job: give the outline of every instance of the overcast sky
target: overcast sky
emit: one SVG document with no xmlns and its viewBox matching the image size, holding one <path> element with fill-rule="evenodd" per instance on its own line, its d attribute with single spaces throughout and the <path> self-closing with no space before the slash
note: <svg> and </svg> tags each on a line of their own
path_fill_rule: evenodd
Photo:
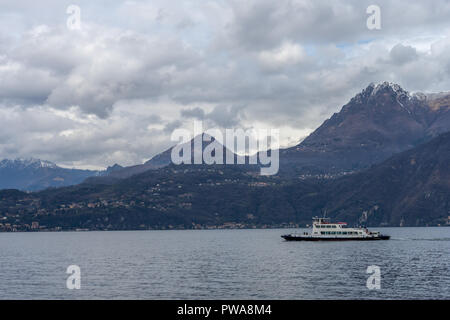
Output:
<svg viewBox="0 0 450 320">
<path fill-rule="evenodd" d="M 195 119 L 203 120 L 206 127 L 229 128 L 279 128 L 283 146 L 296 144 L 371 82 L 393 81 L 409 91 L 437 92 L 450 90 L 450 2 L 442 0 L 430 1 L 368 1 L 240 0 L 66 1 L 62 0 L 20 1 L 0 0 L 0 158 L 33 157 L 49 160 L 66 167 L 101 168 L 114 164 L 129 165 L 143 162 L 172 145 L 170 135 L 175 128 L 190 128 Z M 373 3 L 381 7 L 381 30 L 368 30 L 366 8 Z M 67 28 L 67 7 L 72 4 L 81 8 L 81 30 Z"/>
</svg>

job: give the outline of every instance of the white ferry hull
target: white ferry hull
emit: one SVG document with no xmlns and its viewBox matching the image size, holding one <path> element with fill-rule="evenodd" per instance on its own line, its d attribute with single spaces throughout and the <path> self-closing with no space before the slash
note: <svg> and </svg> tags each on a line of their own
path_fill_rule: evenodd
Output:
<svg viewBox="0 0 450 320">
<path fill-rule="evenodd" d="M 291 235 L 283 235 L 281 237 L 283 238 L 287 241 L 361 241 L 382 240 L 389 240 L 391 236 L 385 235 L 383 235 L 371 237 L 315 237 L 311 236 Z"/>
</svg>

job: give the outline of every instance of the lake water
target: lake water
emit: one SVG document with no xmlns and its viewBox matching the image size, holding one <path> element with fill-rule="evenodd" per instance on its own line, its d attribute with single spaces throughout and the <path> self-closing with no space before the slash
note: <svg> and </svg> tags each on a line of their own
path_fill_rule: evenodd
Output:
<svg viewBox="0 0 450 320">
<path fill-rule="evenodd" d="M 279 236 L 294 230 L 197 230 L 173 231 L 83 232 L 39 233 L 0 233 L 0 299 L 450 299 L 450 228 L 437 228 L 374 228 L 392 236 L 390 241 L 348 242 L 286 242 Z M 81 269 L 81 290 L 66 289 L 66 270 L 69 265 L 78 265 Z M 366 286 L 367 277 L 366 268 L 371 265 L 379 266 L 381 273 L 381 290 L 369 290 Z"/>
</svg>

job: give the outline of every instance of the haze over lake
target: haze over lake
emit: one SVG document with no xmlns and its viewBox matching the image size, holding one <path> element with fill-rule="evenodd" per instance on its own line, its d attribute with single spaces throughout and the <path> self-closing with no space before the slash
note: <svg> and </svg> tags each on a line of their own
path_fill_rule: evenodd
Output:
<svg viewBox="0 0 450 320">
<path fill-rule="evenodd" d="M 212 230 L 158 231 L 29 233 L 0 233 L 0 299 L 241 299 L 450 299 L 450 227 L 435 228 L 377 228 L 393 238 L 388 241 L 362 242 L 285 242 L 279 236 L 291 231 L 284 229 L 256 230 Z M 66 289 L 66 270 L 69 265 L 78 265 L 81 269 L 81 290 Z M 378 265 L 381 270 L 381 290 L 368 290 L 365 283 L 370 275 L 365 271 L 369 265 Z"/>
</svg>

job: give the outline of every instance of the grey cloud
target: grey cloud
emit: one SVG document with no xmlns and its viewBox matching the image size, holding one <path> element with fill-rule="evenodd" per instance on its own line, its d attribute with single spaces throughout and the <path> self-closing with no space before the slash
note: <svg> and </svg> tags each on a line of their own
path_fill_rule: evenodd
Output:
<svg viewBox="0 0 450 320">
<path fill-rule="evenodd" d="M 126 165 L 141 163 L 172 144 L 164 129 L 174 124 L 163 120 L 157 115 L 145 114 L 149 112 L 143 107 L 137 107 L 141 112 L 130 112 L 124 107 L 115 107 L 109 119 L 101 119 L 94 116 L 84 116 L 81 111 L 73 108 L 69 111 L 57 112 L 47 106 L 21 108 L 15 107 L 9 107 L 2 105 L 0 109 L 0 158 L 6 158 L 25 157 L 31 155 L 36 157 L 53 161 L 70 167 L 74 166 L 102 168 L 117 162 Z M 152 129 L 147 126 L 156 124 L 161 129 Z"/>
<path fill-rule="evenodd" d="M 182 109 L 180 113 L 181 113 L 182 117 L 189 118 L 195 118 L 193 119 L 208 121 L 211 126 L 217 126 L 223 128 L 231 128 L 235 127 L 239 125 L 242 114 L 243 107 L 235 106 L 220 105 L 216 105 L 211 112 L 206 113 L 203 109 L 197 107 L 190 109 Z"/>
<path fill-rule="evenodd" d="M 0 78 L 4 84 L 0 90 L 0 98 L 4 100 L 30 100 L 35 103 L 47 103 L 57 108 L 65 108 L 78 105 L 85 113 L 93 113 L 101 117 L 106 117 L 115 102 L 125 99 L 156 98 L 165 94 L 164 90 L 167 86 L 170 90 L 174 75 L 195 64 L 198 58 L 192 50 L 188 49 L 177 39 L 155 39 L 130 32 L 105 30 L 98 30 L 92 25 L 86 34 L 77 34 L 64 29 L 41 26 L 36 31 L 26 34 L 18 44 L 5 52 L 6 56 L 0 60 Z"/>
<path fill-rule="evenodd" d="M 176 129 L 181 127 L 183 123 L 179 120 L 175 120 L 169 123 L 164 126 L 164 132 L 167 133 L 171 133 Z"/>
<path fill-rule="evenodd" d="M 415 48 L 414 48 L 410 46 L 405 46 L 401 44 L 398 44 L 392 48 L 390 52 L 390 56 L 392 60 L 393 63 L 399 64 L 403 64 L 411 61 L 417 58 L 418 56 Z"/>
<path fill-rule="evenodd" d="M 450 13 L 450 3 L 445 0 L 438 0 L 431 3 L 414 3 L 404 0 L 396 1 L 380 0 L 375 3 L 371 0 L 331 1 L 256 0 L 244 1 L 234 0 L 230 1 L 233 12 L 233 16 L 229 26 L 230 31 L 221 41 L 228 45 L 241 47 L 247 50 L 259 50 L 277 47 L 286 39 L 290 39 L 304 43 L 357 43 L 358 41 L 389 36 L 402 36 L 406 34 L 422 33 L 426 29 L 436 29 L 443 26 L 448 26 L 448 17 Z M 369 16 L 366 12 L 367 7 L 374 4 L 381 7 L 381 30 L 372 31 L 367 28 L 366 21 Z"/>
<path fill-rule="evenodd" d="M 205 118 L 212 120 L 217 125 L 223 128 L 233 128 L 237 126 L 240 122 L 240 113 L 243 108 L 242 106 L 229 106 L 217 105 L 210 113 L 206 114 Z"/>
<path fill-rule="evenodd" d="M 193 118 L 200 120 L 204 119 L 205 115 L 205 113 L 203 109 L 196 107 L 195 108 L 189 109 L 182 109 L 180 112 L 180 113 L 182 117 Z"/>
<path fill-rule="evenodd" d="M 260 0 L 255 1 L 232 1 L 234 18 L 230 27 L 229 41 L 250 50 L 272 48 L 277 46 L 288 37 L 297 41 L 310 41 L 315 42 L 352 40 L 355 28 L 360 32 L 365 32 L 365 8 L 363 4 L 356 2 L 350 6 L 348 2 L 340 1 L 327 2 L 321 1 L 294 1 L 284 0 L 278 1 Z"/>
</svg>

